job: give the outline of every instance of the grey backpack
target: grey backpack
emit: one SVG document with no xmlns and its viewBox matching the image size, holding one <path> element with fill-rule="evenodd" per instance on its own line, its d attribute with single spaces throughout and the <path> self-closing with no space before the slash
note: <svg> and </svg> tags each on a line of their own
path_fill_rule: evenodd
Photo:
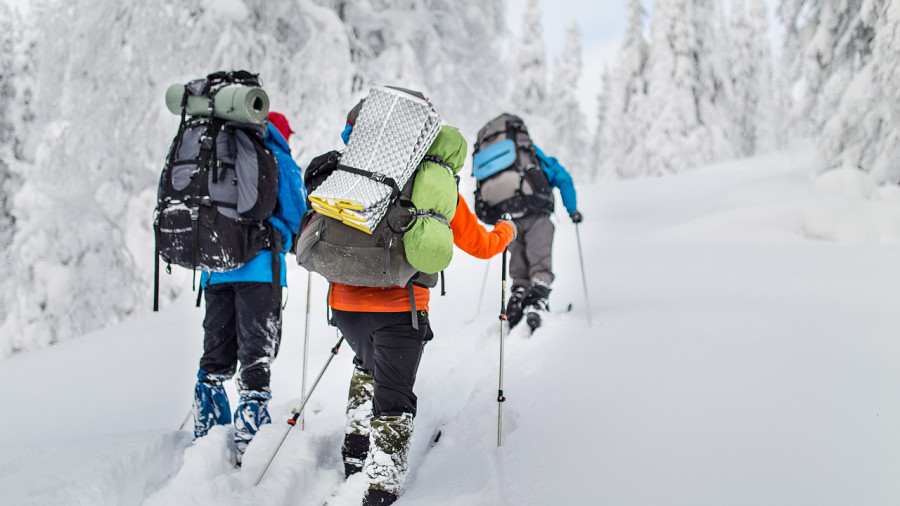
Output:
<svg viewBox="0 0 900 506">
<path fill-rule="evenodd" d="M 473 155 L 473 174 L 476 178 L 475 201 L 475 213 L 482 221 L 489 224 L 496 223 L 502 216 L 507 214 L 514 218 L 545 212 L 553 213 L 554 201 L 552 188 L 542 168 L 531 139 L 522 119 L 512 114 L 504 113 L 486 123 L 478 133 Z"/>
</svg>

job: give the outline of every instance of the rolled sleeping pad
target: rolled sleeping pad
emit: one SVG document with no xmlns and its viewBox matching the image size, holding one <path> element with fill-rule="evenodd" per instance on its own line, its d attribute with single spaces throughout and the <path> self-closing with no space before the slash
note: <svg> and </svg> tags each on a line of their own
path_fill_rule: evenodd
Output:
<svg viewBox="0 0 900 506">
<path fill-rule="evenodd" d="M 215 94 L 213 115 L 218 118 L 247 123 L 266 124 L 269 107 L 269 99 L 263 88 L 238 85 L 231 85 L 222 88 Z M 181 104 L 185 89 L 184 84 L 174 84 L 167 89 L 165 99 L 167 108 L 174 114 L 181 115 Z M 208 116 L 208 97 L 189 94 L 186 106 L 187 115 L 202 116 Z"/>
</svg>

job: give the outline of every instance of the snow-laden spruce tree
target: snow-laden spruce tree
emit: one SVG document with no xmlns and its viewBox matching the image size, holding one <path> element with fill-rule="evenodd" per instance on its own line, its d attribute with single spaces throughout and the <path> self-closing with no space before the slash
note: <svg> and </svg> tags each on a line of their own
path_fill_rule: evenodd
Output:
<svg viewBox="0 0 900 506">
<path fill-rule="evenodd" d="M 609 66 L 605 66 L 601 75 L 601 90 L 597 95 L 596 124 L 591 145 L 589 170 L 586 179 L 595 182 L 601 173 L 602 163 L 601 157 L 603 152 L 606 148 L 602 135 L 605 122 L 609 114 L 609 99 L 611 92 L 611 87 L 613 78 Z"/>
<path fill-rule="evenodd" d="M 744 0 L 732 0 L 730 7 L 730 17 L 728 29 L 730 72 L 732 86 L 735 98 L 735 113 L 737 128 L 737 136 L 736 140 L 738 154 L 742 156 L 748 156 L 753 154 L 755 150 L 755 118 L 753 113 L 755 105 L 758 101 L 757 90 L 754 82 L 755 70 L 755 63 L 752 59 L 753 47 L 753 37 L 747 18 Z"/>
<path fill-rule="evenodd" d="M 752 15 L 748 17 L 744 0 L 732 0 L 730 8 L 730 17 L 728 35 L 730 49 L 729 54 L 731 83 L 734 94 L 734 113 L 737 130 L 735 141 L 738 154 L 742 156 L 749 156 L 762 152 L 769 151 L 774 148 L 773 98 L 774 94 L 773 77 L 773 66 L 770 44 L 767 37 L 768 17 L 764 0 L 751 0 L 750 11 Z"/>
<path fill-rule="evenodd" d="M 649 107 L 653 112 L 645 141 L 649 162 L 642 175 L 659 175 L 675 173 L 715 161 L 731 158 L 735 155 L 731 93 L 725 61 L 725 48 L 721 42 L 717 24 L 717 3 L 709 0 L 661 0 L 655 3 L 652 17 L 650 52 L 647 71 Z"/>
<path fill-rule="evenodd" d="M 845 60 L 834 58 L 834 64 L 843 68 L 836 71 L 829 84 L 834 87 L 844 78 L 849 78 L 844 88 L 833 92 L 839 95 L 831 99 L 835 104 L 835 109 L 823 117 L 823 126 L 818 137 L 824 170 L 843 168 L 857 169 L 870 173 L 877 182 L 894 184 L 900 181 L 900 149 L 898 143 L 900 124 L 897 100 L 900 96 L 898 80 L 897 62 L 900 55 L 900 19 L 895 2 L 864 1 L 852 19 L 856 24 L 856 30 L 846 34 L 856 40 L 852 53 L 844 55 Z M 819 99 L 818 103 L 825 104 L 827 99 Z"/>
<path fill-rule="evenodd" d="M 785 143 L 786 131 L 776 116 L 777 97 L 785 92 L 776 88 L 777 79 L 771 41 L 769 35 L 770 21 L 767 0 L 750 0 L 748 6 L 748 18 L 751 35 L 751 59 L 755 64 L 755 71 L 753 81 L 757 88 L 755 105 L 753 107 L 753 115 L 755 119 L 755 153 L 765 153 L 773 150 Z"/>
<path fill-rule="evenodd" d="M 582 75 L 581 44 L 580 28 L 573 19 L 567 26 L 567 40 L 561 54 L 554 67 L 548 113 L 552 126 L 552 132 L 548 137 L 548 144 L 541 144 L 541 148 L 549 155 L 557 157 L 575 179 L 588 179 L 590 170 L 590 149 L 585 115 L 578 97 L 578 85 Z"/>
<path fill-rule="evenodd" d="M 363 97 L 373 85 L 395 85 L 420 90 L 430 99 L 446 122 L 463 130 L 464 134 L 472 135 L 486 118 L 475 115 L 473 111 L 493 110 L 494 106 L 506 93 L 508 70 L 500 56 L 500 35 L 504 29 L 504 6 L 501 0 L 360 0 L 335 3 L 334 9 L 348 29 L 354 65 L 353 89 L 357 99 Z M 351 102 L 342 105 L 346 112 L 355 104 Z"/>
<path fill-rule="evenodd" d="M 782 53 L 784 60 L 782 65 L 789 79 L 788 83 L 795 88 L 796 101 L 793 116 L 801 133 L 817 135 L 823 129 L 825 122 L 834 117 L 852 80 L 868 63 L 872 55 L 877 13 L 887 0 L 782 0 L 777 13 L 785 28 L 784 47 Z"/>
<path fill-rule="evenodd" d="M 548 99 L 546 52 L 543 36 L 542 15 L 536 0 L 529 0 L 522 19 L 522 29 L 513 76 L 512 106 L 517 111 L 509 111 L 515 114 L 528 115 L 539 115 L 545 112 L 545 103 Z"/>
<path fill-rule="evenodd" d="M 10 280 L 9 245 L 11 241 L 14 224 L 14 218 L 12 212 L 12 196 L 15 190 L 15 182 L 11 168 L 13 148 L 13 136 L 12 105 L 16 95 L 15 88 L 10 78 L 14 72 L 15 46 L 16 21 L 12 10 L 4 3 L 0 3 L 0 279 Z M 12 289 L 7 280 L 0 287 L 0 291 L 8 291 Z M 4 319 L 7 312 L 4 306 L 0 305 L 0 322 Z"/>
<path fill-rule="evenodd" d="M 630 177 L 649 173 L 649 162 L 645 140 L 651 119 L 647 113 L 648 95 L 647 67 L 649 48 L 644 32 L 644 20 L 647 14 L 640 0 L 627 0 L 627 27 L 611 74 L 607 99 L 606 115 L 598 134 L 602 147 L 598 160 L 600 176 L 608 178 Z"/>
</svg>

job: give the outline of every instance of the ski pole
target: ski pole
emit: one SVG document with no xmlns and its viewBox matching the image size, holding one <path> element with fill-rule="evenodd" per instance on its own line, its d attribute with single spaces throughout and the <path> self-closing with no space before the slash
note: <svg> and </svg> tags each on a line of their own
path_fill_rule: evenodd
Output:
<svg viewBox="0 0 900 506">
<path fill-rule="evenodd" d="M 490 268 L 490 258 L 486 262 L 484 275 L 480 293 L 477 304 L 475 313 L 472 320 L 473 321 L 477 319 L 480 313 L 480 308 L 483 301 L 484 296 L 488 277 Z"/>
<path fill-rule="evenodd" d="M 187 414 L 180 425 L 178 429 L 179 431 L 182 430 L 187 423 L 191 416 L 193 411 L 193 406 L 188 412 Z"/>
<path fill-rule="evenodd" d="M 263 477 L 286 438 L 291 429 L 295 426 L 300 415 L 308 401 L 311 393 L 313 392 L 332 360 L 337 354 L 340 346 L 344 339 L 343 334 L 331 351 L 331 355 L 326 362 L 324 366 L 311 386 L 309 392 L 305 394 L 302 402 L 300 406 L 294 413 L 293 417 L 287 420 L 288 426 L 273 452 L 266 463 L 254 484 L 254 486 L 259 484 Z"/>
<path fill-rule="evenodd" d="M 507 250 L 504 250 L 502 256 L 501 287 L 501 309 L 499 318 L 500 320 L 500 354 L 499 369 L 498 406 L 498 422 L 497 445 L 500 448 L 502 441 L 502 404 L 506 399 L 503 393 L 503 368 L 505 323 L 507 322 L 505 288 L 506 286 L 507 254 Z"/>
<path fill-rule="evenodd" d="M 588 292 L 588 287 L 586 279 L 583 257 L 582 246 L 580 236 L 579 228 L 577 223 L 575 223 L 576 235 L 578 246 L 578 250 L 581 269 L 584 291 L 586 307 L 586 314 L 589 327 L 592 326 L 591 307 Z"/>
<path fill-rule="evenodd" d="M 312 277 L 312 271 L 308 271 L 308 275 L 306 308 L 304 340 L 302 366 L 301 396 L 306 397 L 307 373 L 308 351 L 310 328 L 311 289 Z M 301 430 L 305 430 L 305 410 L 300 410 Z"/>
</svg>

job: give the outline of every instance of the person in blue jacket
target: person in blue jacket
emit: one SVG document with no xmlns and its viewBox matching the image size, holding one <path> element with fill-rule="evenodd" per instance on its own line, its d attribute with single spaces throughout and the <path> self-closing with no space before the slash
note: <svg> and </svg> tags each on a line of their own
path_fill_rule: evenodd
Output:
<svg viewBox="0 0 900 506">
<path fill-rule="evenodd" d="M 552 270 L 552 245 L 555 228 L 550 218 L 550 212 L 544 209 L 525 211 L 525 215 L 514 219 L 518 233 L 516 238 L 509 246 L 509 273 L 512 280 L 511 296 L 507 306 L 507 318 L 512 328 L 524 318 L 532 331 L 542 324 L 541 314 L 549 310 L 548 299 L 555 276 Z M 551 187 L 559 189 L 563 204 L 572 221 L 577 224 L 584 218 L 577 208 L 577 196 L 571 176 L 556 158 L 548 156 L 536 145 L 534 145 L 538 160 Z"/>
<path fill-rule="evenodd" d="M 253 260 L 234 270 L 225 272 L 202 272 L 201 283 L 206 297 L 206 312 L 204 320 L 204 347 L 195 388 L 193 409 L 195 439 L 204 436 L 213 426 L 231 423 L 231 412 L 228 399 L 222 383 L 237 374 L 236 383 L 239 399 L 234 415 L 236 464 L 240 465 L 244 452 L 261 425 L 272 422 L 266 405 L 270 397 L 270 368 L 279 348 L 281 336 L 282 291 L 273 283 L 273 259 L 281 264 L 274 267 L 280 271 L 280 287 L 287 287 L 284 251 L 288 251 L 306 208 L 306 192 L 300 167 L 292 159 L 288 141 L 292 131 L 286 118 L 278 112 L 269 112 L 265 143 L 275 156 L 278 167 L 277 205 L 275 213 L 269 220 L 274 230 L 280 233 L 282 245 L 281 251 L 262 250 Z"/>
</svg>

